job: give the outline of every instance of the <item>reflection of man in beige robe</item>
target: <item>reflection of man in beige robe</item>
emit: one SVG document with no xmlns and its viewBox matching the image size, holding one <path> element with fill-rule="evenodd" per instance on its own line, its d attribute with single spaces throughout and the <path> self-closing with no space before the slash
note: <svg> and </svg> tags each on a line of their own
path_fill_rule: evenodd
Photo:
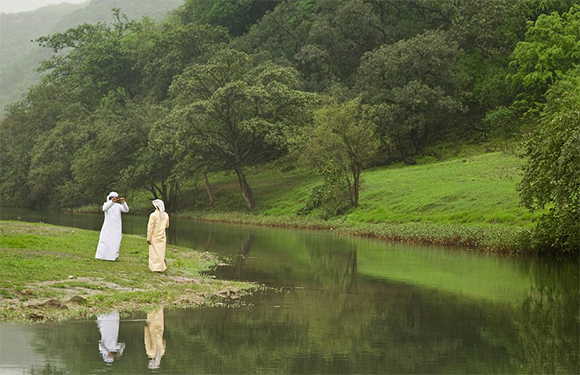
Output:
<svg viewBox="0 0 580 375">
<path fill-rule="evenodd" d="M 148 367 L 151 369 L 159 368 L 161 357 L 164 355 L 166 347 L 166 343 L 163 338 L 164 328 L 164 318 L 163 309 L 158 310 L 147 314 L 147 322 L 144 330 L 145 346 L 146 352 L 149 358 L 149 362 Z"/>
<path fill-rule="evenodd" d="M 149 245 L 149 267 L 151 271 L 161 272 L 166 270 L 165 256 L 166 246 L 166 229 L 169 225 L 169 216 L 165 211 L 164 202 L 161 200 L 157 199 L 152 202 L 157 209 L 150 215 L 147 230 L 147 241 Z"/>
</svg>

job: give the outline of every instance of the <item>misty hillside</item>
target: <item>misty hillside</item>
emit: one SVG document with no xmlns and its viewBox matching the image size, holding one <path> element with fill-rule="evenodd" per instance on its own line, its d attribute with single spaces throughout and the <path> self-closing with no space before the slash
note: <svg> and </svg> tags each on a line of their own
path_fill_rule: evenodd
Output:
<svg viewBox="0 0 580 375">
<path fill-rule="evenodd" d="M 167 13 L 182 4 L 184 0 L 93 0 L 86 4 L 63 4 L 44 7 L 34 11 L 11 14 L 0 14 L 0 115 L 3 114 L 7 105 L 19 99 L 21 95 L 25 93 L 30 86 L 38 82 L 40 75 L 35 71 L 41 61 L 49 57 L 51 52 L 32 41 L 42 36 L 64 31 L 84 23 L 113 22 L 111 9 L 118 8 L 130 19 L 139 19 L 146 16 L 159 20 L 165 17 Z"/>
</svg>

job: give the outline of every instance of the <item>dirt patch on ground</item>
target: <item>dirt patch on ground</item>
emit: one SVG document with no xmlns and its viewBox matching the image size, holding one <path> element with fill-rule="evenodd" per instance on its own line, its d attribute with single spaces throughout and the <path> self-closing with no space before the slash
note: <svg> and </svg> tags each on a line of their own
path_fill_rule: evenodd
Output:
<svg viewBox="0 0 580 375">
<path fill-rule="evenodd" d="M 95 294 L 107 289 L 111 289 L 117 291 L 122 291 L 143 290 L 138 288 L 133 288 L 122 286 L 116 283 L 107 281 L 103 278 L 97 278 L 79 277 L 77 278 L 72 278 L 61 280 L 41 282 L 36 285 L 41 288 L 58 286 L 58 289 L 67 293 L 68 294 L 77 294 L 78 290 L 86 291 L 90 294 Z M 85 284 L 90 287 L 79 286 L 79 284 Z M 69 287 L 62 287 L 68 284 L 69 284 Z"/>
</svg>

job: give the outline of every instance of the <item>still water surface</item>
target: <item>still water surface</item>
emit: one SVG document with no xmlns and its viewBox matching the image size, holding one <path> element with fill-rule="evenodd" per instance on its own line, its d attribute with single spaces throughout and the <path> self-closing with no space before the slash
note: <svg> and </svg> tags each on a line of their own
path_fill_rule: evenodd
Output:
<svg viewBox="0 0 580 375">
<path fill-rule="evenodd" d="M 533 374 L 575 374 L 579 372 L 579 265 L 577 259 L 554 260 L 493 256 L 457 249 L 427 246 L 412 246 L 336 235 L 332 233 L 203 223 L 172 218 L 169 234 L 169 243 L 217 253 L 229 259 L 232 265 L 215 271 L 217 278 L 254 281 L 274 288 L 246 298 L 247 308 L 209 308 L 193 310 L 166 310 L 117 318 L 114 313 L 94 320 L 25 325 L 19 324 L 0 324 L 0 374 L 217 374 Z M 55 214 L 3 209 L 0 218 L 42 222 L 98 230 L 102 223 L 102 215 Z M 123 223 L 123 232 L 144 235 L 147 218 L 126 214 Z M 118 350 L 109 358 L 101 345 L 107 341 Z"/>
</svg>

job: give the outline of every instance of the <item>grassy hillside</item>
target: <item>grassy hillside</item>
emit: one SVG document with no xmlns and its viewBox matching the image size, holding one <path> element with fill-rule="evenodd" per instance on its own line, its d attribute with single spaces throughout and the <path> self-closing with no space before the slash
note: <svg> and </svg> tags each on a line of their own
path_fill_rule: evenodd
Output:
<svg viewBox="0 0 580 375">
<path fill-rule="evenodd" d="M 361 207 L 349 215 L 349 219 L 358 222 L 392 222 L 475 223 L 497 223 L 513 225 L 529 225 L 533 217 L 526 210 L 519 206 L 519 200 L 515 190 L 515 185 L 518 179 L 518 169 L 523 161 L 515 156 L 502 153 L 490 153 L 433 164 L 393 168 L 368 172 L 366 179 L 366 187 L 362 194 Z"/>
<path fill-rule="evenodd" d="M 530 226 L 538 215 L 532 214 L 519 205 L 519 198 L 516 191 L 516 184 L 519 178 L 519 168 L 524 162 L 513 154 L 495 152 L 458 158 L 442 162 L 426 162 L 411 166 L 397 165 L 367 171 L 364 178 L 359 207 L 347 213 L 343 219 L 353 223 L 402 223 L 417 222 L 439 224 L 500 224 L 525 227 Z M 262 168 L 258 171 L 250 171 L 247 177 L 258 199 L 258 207 L 253 213 L 268 216 L 294 216 L 305 204 L 312 188 L 321 182 L 320 177 L 300 168 L 286 173 L 274 165 L 267 169 Z M 207 207 L 207 198 L 201 185 L 193 196 L 197 195 L 205 212 L 245 212 L 245 207 L 235 175 L 215 174 L 209 178 L 216 193 L 216 204 L 212 207 Z"/>
</svg>

